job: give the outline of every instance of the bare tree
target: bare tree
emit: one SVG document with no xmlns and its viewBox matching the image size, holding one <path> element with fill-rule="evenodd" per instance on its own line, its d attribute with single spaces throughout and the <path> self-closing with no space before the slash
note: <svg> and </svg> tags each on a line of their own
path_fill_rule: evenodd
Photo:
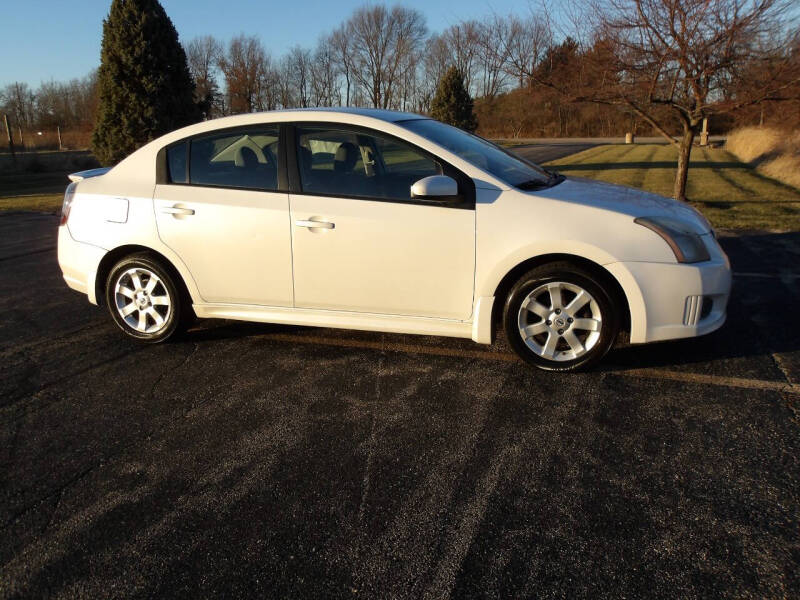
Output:
<svg viewBox="0 0 800 600">
<path fill-rule="evenodd" d="M 505 20 L 496 16 L 481 26 L 479 31 L 477 57 L 480 66 L 481 78 L 481 89 L 475 94 L 488 98 L 493 98 L 503 89 L 505 82 L 505 67 L 507 59 L 507 51 L 504 47 L 503 38 L 505 27 Z"/>
<path fill-rule="evenodd" d="M 353 83 L 353 74 L 354 68 L 352 52 L 352 44 L 346 26 L 343 25 L 333 31 L 329 39 L 334 64 L 336 65 L 338 74 L 343 77 L 345 90 L 344 101 L 345 106 L 351 106 L 351 95 Z"/>
<path fill-rule="evenodd" d="M 69 82 L 67 94 L 70 100 L 75 121 L 73 125 L 86 128 L 90 128 L 94 122 L 98 101 L 97 70 L 94 70 L 85 77 L 81 79 L 73 79 Z"/>
<path fill-rule="evenodd" d="M 35 104 L 36 100 L 35 95 L 26 82 L 15 82 L 6 86 L 0 93 L 0 98 L 4 111 L 8 113 L 10 117 L 17 126 L 24 128 L 29 128 L 33 126 L 35 119 Z"/>
<path fill-rule="evenodd" d="M 207 118 L 212 115 L 213 109 L 218 108 L 219 90 L 215 71 L 223 54 L 222 45 L 213 36 L 207 35 L 194 38 L 186 47 L 187 60 L 190 71 L 195 83 L 195 101 Z"/>
<path fill-rule="evenodd" d="M 535 14 L 523 19 L 513 14 L 498 22 L 499 39 L 505 59 L 504 68 L 507 74 L 517 80 L 520 88 L 530 83 L 529 75 L 536 67 L 544 54 L 552 43 L 551 28 L 546 20 L 541 15 Z"/>
<path fill-rule="evenodd" d="M 449 47 L 445 38 L 437 34 L 433 34 L 426 41 L 422 58 L 420 65 L 421 75 L 415 90 L 416 102 L 416 110 L 427 114 L 438 84 L 445 72 L 453 63 Z"/>
<path fill-rule="evenodd" d="M 353 59 L 353 77 L 367 94 L 373 107 L 388 108 L 393 105 L 395 88 L 399 83 L 400 76 L 419 50 L 426 34 L 426 28 L 422 14 L 418 11 L 398 6 L 388 9 L 381 5 L 357 9 L 346 25 L 347 31 L 351 41 L 351 55 Z"/>
<path fill-rule="evenodd" d="M 232 114 L 251 112 L 268 108 L 265 100 L 269 97 L 265 92 L 265 88 L 269 82 L 270 60 L 260 41 L 257 37 L 240 35 L 230 41 L 227 51 L 219 60 L 219 66 L 224 75 L 227 91 L 229 109 Z"/>
<path fill-rule="evenodd" d="M 292 89 L 292 96 L 295 106 L 306 108 L 310 106 L 311 84 L 311 66 L 312 60 L 310 51 L 298 45 L 292 48 L 286 57 L 287 65 L 286 73 L 289 78 L 289 83 Z"/>
<path fill-rule="evenodd" d="M 337 67 L 335 61 L 335 49 L 331 43 L 330 38 L 322 38 L 319 42 L 313 56 L 311 64 L 311 83 L 312 103 L 316 106 L 334 106 L 342 101 L 337 89 Z"/>
<path fill-rule="evenodd" d="M 72 103 L 70 97 L 68 84 L 52 81 L 42 83 L 35 94 L 35 124 L 41 129 L 52 129 L 58 126 L 70 126 L 74 124 L 75 120 Z"/>
<path fill-rule="evenodd" d="M 609 0 L 605 3 L 589 5 L 581 18 L 594 26 L 595 40 L 583 50 L 584 63 L 578 88 L 565 89 L 556 75 L 538 78 L 541 82 L 554 87 L 573 100 L 619 105 L 639 116 L 678 149 L 674 198 L 685 200 L 691 150 L 704 118 L 762 102 L 784 99 L 783 91 L 800 80 L 797 62 L 792 60 L 789 36 L 796 36 L 796 30 L 790 30 L 791 0 Z M 671 121 L 679 123 L 680 139 L 673 138 Z M 742 78 L 752 79 L 745 86 Z"/>
<path fill-rule="evenodd" d="M 440 35 L 448 49 L 452 63 L 464 77 L 464 84 L 468 91 L 473 91 L 473 79 L 477 65 L 477 58 L 479 54 L 479 45 L 481 33 L 480 24 L 476 21 L 469 20 L 450 26 Z"/>
</svg>

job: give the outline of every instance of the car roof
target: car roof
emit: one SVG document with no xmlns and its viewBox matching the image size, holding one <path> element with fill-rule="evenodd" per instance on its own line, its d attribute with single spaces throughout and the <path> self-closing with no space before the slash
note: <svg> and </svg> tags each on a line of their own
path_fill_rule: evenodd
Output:
<svg viewBox="0 0 800 600">
<path fill-rule="evenodd" d="M 379 121 L 392 124 L 410 120 L 429 120 L 429 117 L 413 113 L 371 108 L 349 107 L 317 107 L 313 108 L 297 108 L 245 113 L 241 113 L 202 121 L 171 132 L 154 141 L 164 145 L 185 136 L 190 136 L 225 128 L 270 123 L 277 123 L 295 121 L 316 121 L 336 123 L 346 123 L 358 125 L 367 125 L 371 122 Z"/>
<path fill-rule="evenodd" d="M 239 120 L 249 122 L 258 117 L 270 119 L 272 117 L 277 121 L 291 120 L 291 115 L 296 115 L 304 117 L 312 117 L 316 113 L 323 113 L 327 115 L 361 116 L 388 122 L 398 122 L 408 120 L 429 119 L 429 117 L 413 113 L 374 108 L 358 107 L 312 107 L 308 108 L 301 108 L 281 109 L 248 113 L 242 113 L 214 119 L 205 122 L 232 123 Z"/>
<path fill-rule="evenodd" d="M 429 117 L 413 113 L 384 109 L 360 107 L 318 107 L 316 108 L 301 108 L 287 109 L 268 112 L 276 112 L 297 113 L 314 112 L 337 113 L 363 116 L 390 122 L 396 122 L 415 119 L 428 119 Z"/>
</svg>

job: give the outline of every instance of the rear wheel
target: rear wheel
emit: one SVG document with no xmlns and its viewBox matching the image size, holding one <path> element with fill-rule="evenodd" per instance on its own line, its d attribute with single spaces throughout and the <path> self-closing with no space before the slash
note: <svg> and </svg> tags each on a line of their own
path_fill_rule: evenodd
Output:
<svg viewBox="0 0 800 600">
<path fill-rule="evenodd" d="M 172 273 L 158 261 L 147 254 L 136 254 L 120 260 L 111 270 L 106 285 L 106 302 L 113 319 L 123 332 L 137 340 L 149 343 L 161 342 L 184 330 L 188 324 L 187 311 L 191 312 Z"/>
<path fill-rule="evenodd" d="M 613 345 L 619 330 L 619 312 L 612 300 L 612 296 L 604 287 L 602 281 L 591 273 L 570 263 L 560 262 L 540 266 L 528 272 L 515 284 L 509 293 L 504 309 L 504 328 L 511 347 L 526 361 L 542 369 L 556 371 L 572 371 L 586 368 L 600 360 Z"/>
</svg>

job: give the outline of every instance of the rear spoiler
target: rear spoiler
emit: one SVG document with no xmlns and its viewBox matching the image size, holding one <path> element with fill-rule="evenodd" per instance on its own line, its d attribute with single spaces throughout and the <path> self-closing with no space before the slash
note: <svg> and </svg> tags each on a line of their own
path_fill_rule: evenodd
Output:
<svg viewBox="0 0 800 600">
<path fill-rule="evenodd" d="M 68 175 L 69 180 L 73 182 L 78 182 L 86 179 L 103 175 L 109 171 L 112 167 L 101 167 L 103 168 L 98 168 L 86 170 L 74 173 Z"/>
</svg>

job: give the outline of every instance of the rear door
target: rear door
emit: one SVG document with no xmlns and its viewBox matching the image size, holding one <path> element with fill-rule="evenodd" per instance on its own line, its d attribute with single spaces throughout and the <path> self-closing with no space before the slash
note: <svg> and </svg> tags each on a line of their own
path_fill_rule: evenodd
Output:
<svg viewBox="0 0 800 600">
<path fill-rule="evenodd" d="M 461 178 L 463 201 L 453 203 L 414 201 L 410 196 L 410 187 L 418 179 L 443 172 L 444 165 L 434 157 L 402 141 L 378 132 L 329 123 L 319 125 L 299 124 L 294 127 L 295 156 L 289 163 L 294 178 L 290 200 L 292 225 L 295 302 L 296 307 L 462 320 L 469 319 L 472 311 L 475 256 L 475 228 L 474 187 L 470 190 L 471 180 Z"/>
<path fill-rule="evenodd" d="M 282 168 L 278 125 L 265 125 L 214 132 L 180 142 L 166 149 L 167 181 L 156 185 L 154 204 L 159 234 L 164 243 L 177 253 L 189 269 L 203 299 L 210 303 L 251 304 L 290 307 L 293 303 L 288 193 L 279 191 L 279 176 Z"/>
</svg>

